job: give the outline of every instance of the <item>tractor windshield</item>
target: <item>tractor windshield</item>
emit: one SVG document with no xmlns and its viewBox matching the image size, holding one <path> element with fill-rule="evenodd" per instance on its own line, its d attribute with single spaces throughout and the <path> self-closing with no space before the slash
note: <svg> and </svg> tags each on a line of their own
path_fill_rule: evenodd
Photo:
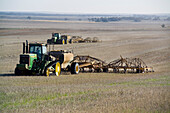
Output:
<svg viewBox="0 0 170 113">
<path fill-rule="evenodd" d="M 53 37 L 58 39 L 59 41 L 61 38 L 61 37 L 59 33 L 53 33 L 52 36 Z"/>
<path fill-rule="evenodd" d="M 41 52 L 42 54 L 41 50 L 41 46 L 30 46 L 30 53 L 38 54 L 37 55 L 40 60 L 41 58 Z"/>
</svg>

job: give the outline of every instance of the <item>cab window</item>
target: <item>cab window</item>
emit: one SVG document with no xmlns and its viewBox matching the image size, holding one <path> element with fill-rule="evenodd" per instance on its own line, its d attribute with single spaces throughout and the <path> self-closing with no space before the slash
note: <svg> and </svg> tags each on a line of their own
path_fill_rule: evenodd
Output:
<svg viewBox="0 0 170 113">
<path fill-rule="evenodd" d="M 30 46 L 30 53 L 42 54 L 41 53 L 41 46 Z"/>
<path fill-rule="evenodd" d="M 41 46 L 30 46 L 30 53 L 38 54 L 37 55 L 38 59 L 41 59 L 42 51 L 41 50 Z"/>
<path fill-rule="evenodd" d="M 48 53 L 47 52 L 46 46 L 42 46 L 42 53 L 44 54 Z"/>
</svg>

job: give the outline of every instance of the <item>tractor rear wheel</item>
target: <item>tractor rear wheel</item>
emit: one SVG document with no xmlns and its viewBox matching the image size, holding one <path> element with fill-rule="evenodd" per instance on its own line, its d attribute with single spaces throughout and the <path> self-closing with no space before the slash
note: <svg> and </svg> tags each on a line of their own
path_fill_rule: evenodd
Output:
<svg viewBox="0 0 170 113">
<path fill-rule="evenodd" d="M 64 45 L 65 44 L 65 40 L 63 38 L 62 40 L 62 44 Z"/>
<path fill-rule="evenodd" d="M 78 74 L 79 72 L 79 64 L 75 62 L 71 64 L 71 74 Z"/>
<path fill-rule="evenodd" d="M 30 75 L 29 71 L 25 70 L 20 70 L 17 68 L 15 68 L 15 75 Z"/>
<path fill-rule="evenodd" d="M 65 40 L 65 44 L 68 44 L 68 40 L 66 38 Z"/>
<path fill-rule="evenodd" d="M 57 62 L 55 66 L 55 72 L 56 76 L 60 76 L 61 71 L 61 67 L 60 62 Z"/>
<path fill-rule="evenodd" d="M 60 76 L 61 70 L 60 62 L 59 61 L 55 61 L 50 63 L 45 67 L 44 74 L 44 75 L 48 77 L 48 75 L 49 77 L 51 72 L 55 72 L 55 75 Z M 51 68 L 55 69 L 53 70 L 55 71 L 51 71 Z"/>
</svg>

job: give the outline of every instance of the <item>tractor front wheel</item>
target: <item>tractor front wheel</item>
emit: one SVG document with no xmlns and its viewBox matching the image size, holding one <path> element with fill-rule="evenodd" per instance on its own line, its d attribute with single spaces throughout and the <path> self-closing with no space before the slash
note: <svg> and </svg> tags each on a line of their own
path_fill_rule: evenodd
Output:
<svg viewBox="0 0 170 113">
<path fill-rule="evenodd" d="M 50 73 L 50 69 L 48 67 L 45 71 L 45 76 L 49 77 Z"/>
<path fill-rule="evenodd" d="M 17 68 L 15 68 L 15 75 L 21 75 L 21 73 L 19 69 Z"/>
</svg>

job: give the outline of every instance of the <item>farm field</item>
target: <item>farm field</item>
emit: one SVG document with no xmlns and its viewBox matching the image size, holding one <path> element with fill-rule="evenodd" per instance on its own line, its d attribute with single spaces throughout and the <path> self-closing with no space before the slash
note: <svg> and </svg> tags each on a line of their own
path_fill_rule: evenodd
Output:
<svg viewBox="0 0 170 113">
<path fill-rule="evenodd" d="M 80 112 L 88 112 L 92 113 L 101 112 L 137 112 L 170 112 L 170 32 L 170 22 L 155 21 L 129 22 L 125 21 L 117 22 L 100 23 L 79 21 L 81 22 L 46 21 L 22 20 L 7 20 L 1 19 L 0 22 L 0 112 Z M 156 72 L 152 73 L 130 74 L 106 73 L 81 73 L 77 75 L 63 74 L 59 77 L 53 76 L 49 77 L 39 76 L 14 76 L 14 70 L 16 65 L 19 61 L 19 54 L 22 53 L 22 44 L 26 39 L 30 42 L 42 42 L 46 43 L 47 39 L 51 37 L 51 32 L 59 32 L 63 34 L 83 36 L 83 38 L 90 37 L 97 37 L 103 42 L 97 43 L 78 43 L 67 45 L 61 45 L 55 46 L 55 50 L 62 49 L 73 50 L 75 55 L 90 55 L 106 61 L 108 63 L 116 59 L 120 58 L 120 56 L 131 58 L 137 57 L 142 59 L 148 66 L 152 66 Z M 166 25 L 166 28 L 161 28 L 162 23 Z"/>
</svg>

